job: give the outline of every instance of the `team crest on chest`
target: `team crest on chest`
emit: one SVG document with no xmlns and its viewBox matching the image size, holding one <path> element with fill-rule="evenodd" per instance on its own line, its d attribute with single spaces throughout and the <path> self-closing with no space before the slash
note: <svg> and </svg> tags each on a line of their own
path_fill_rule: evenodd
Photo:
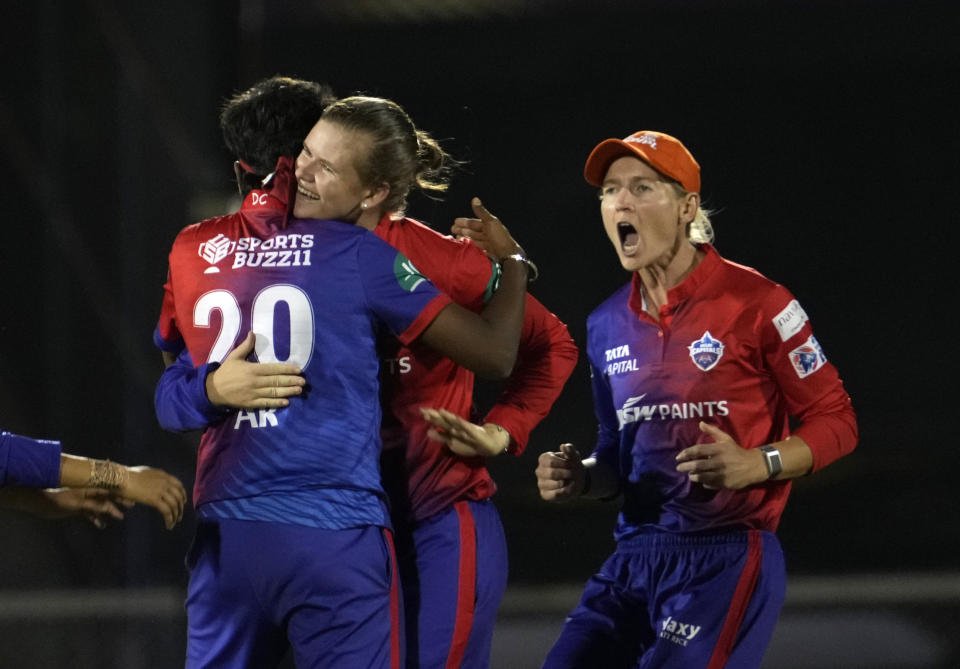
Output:
<svg viewBox="0 0 960 669">
<path fill-rule="evenodd" d="M 706 330 L 701 338 L 695 341 L 688 347 L 691 359 L 698 368 L 705 372 L 716 366 L 723 354 L 725 347 L 723 343 L 716 339 Z"/>
</svg>

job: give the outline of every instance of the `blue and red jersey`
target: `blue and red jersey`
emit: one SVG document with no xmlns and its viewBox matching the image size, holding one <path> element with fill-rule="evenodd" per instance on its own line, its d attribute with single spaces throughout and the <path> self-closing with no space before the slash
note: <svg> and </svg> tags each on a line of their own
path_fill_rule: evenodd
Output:
<svg viewBox="0 0 960 669">
<path fill-rule="evenodd" d="M 473 421 L 479 418 L 472 415 L 474 374 L 418 341 L 406 343 L 387 340 L 382 347 L 384 478 L 397 512 L 419 522 L 458 501 L 489 499 L 497 489 L 481 458 L 463 458 L 426 436 L 429 427 L 418 412 L 420 407 L 443 408 Z M 511 435 L 510 453 L 518 454 L 524 450 L 532 429 L 546 415 L 575 366 L 578 352 L 564 324 L 528 293 L 517 364 L 497 403 L 481 421 L 499 424 Z M 387 216 L 380 221 L 374 233 L 409 258 L 433 284 L 460 305 L 479 313 L 497 288 L 501 268 L 472 242 L 443 235 L 414 219 Z"/>
<path fill-rule="evenodd" d="M 417 337 L 449 301 L 399 252 L 360 227 L 336 221 L 287 219 L 287 205 L 293 182 L 291 161 L 285 159 L 265 189 L 248 193 L 240 212 L 188 226 L 178 235 L 171 250 L 169 275 L 155 340 L 160 349 L 178 354 L 185 346 L 195 364 L 221 361 L 252 329 L 256 334 L 256 357 L 259 362 L 285 361 L 302 367 L 308 385 L 304 395 L 285 409 L 230 412 L 207 427 L 201 440 L 193 501 L 201 517 L 275 521 L 332 529 L 389 524 L 378 466 L 380 417 L 376 336 L 385 329 L 405 343 Z"/>
<path fill-rule="evenodd" d="M 780 441 L 791 434 L 802 437 L 812 450 L 816 471 L 854 449 L 858 431 L 851 403 L 834 366 L 828 362 L 803 309 L 788 290 L 748 268 L 724 260 L 710 245 L 704 245 L 705 258 L 682 283 L 669 291 L 667 302 L 661 309 L 659 322 L 647 314 L 638 276 L 601 304 L 588 318 L 588 348 L 599 433 L 594 456 L 618 471 L 624 484 L 624 501 L 615 536 L 619 540 L 649 529 L 679 532 L 741 528 L 775 531 L 791 488 L 790 481 L 770 481 L 741 490 L 708 490 L 676 470 L 675 456 L 687 446 L 711 440 L 698 429 L 701 420 L 726 432 L 745 449 Z"/>
</svg>

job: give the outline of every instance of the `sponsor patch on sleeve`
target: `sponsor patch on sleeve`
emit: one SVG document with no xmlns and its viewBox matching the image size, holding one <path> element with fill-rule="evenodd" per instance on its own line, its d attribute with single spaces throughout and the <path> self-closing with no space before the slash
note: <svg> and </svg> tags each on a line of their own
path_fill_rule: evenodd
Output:
<svg viewBox="0 0 960 669">
<path fill-rule="evenodd" d="M 795 370 L 800 378 L 804 378 L 815 372 L 823 366 L 827 361 L 822 349 L 814 336 L 810 335 L 804 343 L 789 353 L 789 358 Z"/>
<path fill-rule="evenodd" d="M 771 320 L 777 329 L 782 341 L 786 342 L 791 337 L 799 332 L 805 323 L 809 320 L 807 315 L 797 300 L 794 299 L 779 313 Z"/>
<path fill-rule="evenodd" d="M 393 271 L 398 282 L 403 289 L 409 292 L 413 292 L 418 286 L 427 281 L 426 277 L 420 273 L 410 260 L 405 257 L 404 254 L 398 252 L 395 258 Z"/>
</svg>

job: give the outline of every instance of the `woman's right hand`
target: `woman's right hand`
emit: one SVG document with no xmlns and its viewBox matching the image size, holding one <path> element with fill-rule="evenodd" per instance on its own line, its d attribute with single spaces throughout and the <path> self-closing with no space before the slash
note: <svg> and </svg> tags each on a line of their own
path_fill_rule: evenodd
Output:
<svg viewBox="0 0 960 669">
<path fill-rule="evenodd" d="M 451 229 L 456 237 L 469 239 L 485 252 L 494 260 L 498 262 L 511 255 L 518 254 L 525 255 L 521 246 L 513 239 L 508 230 L 499 219 L 486 209 L 479 198 L 474 197 L 470 204 L 477 218 L 457 217 Z"/>
</svg>

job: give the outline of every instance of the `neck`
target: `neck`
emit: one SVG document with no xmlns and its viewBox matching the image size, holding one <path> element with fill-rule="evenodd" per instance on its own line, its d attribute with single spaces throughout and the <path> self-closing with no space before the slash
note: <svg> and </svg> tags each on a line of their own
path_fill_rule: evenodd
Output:
<svg viewBox="0 0 960 669">
<path fill-rule="evenodd" d="M 658 320 L 660 308 L 667 303 L 667 292 L 681 283 L 696 267 L 705 255 L 687 240 L 683 239 L 678 241 L 677 245 L 648 266 L 637 270 L 643 286 L 648 313 Z"/>
<path fill-rule="evenodd" d="M 376 210 L 363 210 L 355 222 L 355 224 L 372 232 L 377 226 L 383 215 L 383 212 Z"/>
</svg>

